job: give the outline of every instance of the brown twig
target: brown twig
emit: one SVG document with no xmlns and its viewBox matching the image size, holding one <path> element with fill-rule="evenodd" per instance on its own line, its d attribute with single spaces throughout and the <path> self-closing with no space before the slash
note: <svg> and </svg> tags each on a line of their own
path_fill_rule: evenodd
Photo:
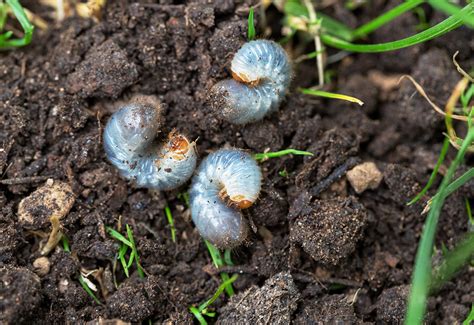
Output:
<svg viewBox="0 0 474 325">
<path fill-rule="evenodd" d="M 7 185 L 12 185 L 27 184 L 45 181 L 46 180 L 52 177 L 53 176 L 31 176 L 29 177 L 22 177 L 0 180 L 0 184 Z"/>
</svg>

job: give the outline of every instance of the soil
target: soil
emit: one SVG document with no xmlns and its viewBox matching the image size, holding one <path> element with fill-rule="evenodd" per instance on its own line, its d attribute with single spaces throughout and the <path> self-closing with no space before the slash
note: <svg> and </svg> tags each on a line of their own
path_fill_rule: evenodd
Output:
<svg viewBox="0 0 474 325">
<path fill-rule="evenodd" d="M 473 67 L 474 49 L 471 31 L 463 27 L 429 43 L 386 54 L 353 54 L 327 67 L 336 73 L 328 89 L 360 97 L 366 104 L 360 108 L 346 102 L 322 100 L 300 94 L 296 88 L 317 84 L 313 60 L 296 64 L 292 90 L 278 112 L 253 125 L 234 126 L 220 120 L 207 103 L 208 91 L 215 82 L 229 76 L 229 64 L 233 54 L 246 41 L 248 8 L 253 3 L 222 1 L 191 1 L 183 5 L 161 0 L 159 4 L 109 1 L 99 22 L 71 16 L 57 25 L 51 17 L 53 10 L 28 0 L 23 5 L 45 18 L 51 28 L 45 32 L 36 31 L 32 44 L 22 49 L 0 53 L 0 299 L 2 323 L 94 323 L 106 320 L 182 324 L 194 322 L 188 307 L 204 302 L 214 294 L 221 280 L 200 237 L 194 227 L 182 195 L 188 185 L 174 191 L 159 193 L 137 188 L 120 177 L 105 157 L 101 141 L 103 125 L 120 104 L 139 94 L 154 95 L 162 102 L 165 118 L 163 135 L 175 128 L 196 141 L 200 157 L 223 146 L 233 146 L 254 152 L 275 151 L 290 147 L 315 153 L 313 157 L 287 156 L 260 163 L 264 176 L 261 199 L 246 213 L 254 229 L 246 244 L 233 251 L 234 266 L 226 268 L 230 273 L 240 273 L 234 284 L 237 295 L 230 299 L 223 295 L 211 306 L 217 315 L 210 322 L 296 324 L 402 322 L 416 248 L 425 218 L 421 213 L 429 196 L 414 206 L 405 205 L 426 184 L 442 145 L 444 123 L 408 81 L 389 83 L 401 74 L 410 73 L 442 107 L 459 78 L 450 58 L 458 49 L 460 65 Z M 19 203 L 49 180 L 67 182 L 76 196 L 70 212 L 61 219 L 61 230 L 70 241 L 71 254 L 64 251 L 61 244 L 44 259 L 39 254 L 51 228 L 43 219 L 25 228 L 18 216 Z M 465 318 L 474 299 L 474 278 L 467 268 L 430 299 L 427 320 L 439 323 L 458 323 Z M 463 198 L 474 199 L 473 182 L 447 200 L 440 221 L 436 247 L 452 248 L 469 227 Z M 125 224 L 131 225 L 146 278 L 140 278 L 133 265 L 129 279 L 115 260 L 119 244 L 106 233 L 105 226 L 124 229 Z M 401 1 L 378 1 L 350 12 L 337 2 L 324 12 L 351 25 L 360 25 Z M 384 175 L 379 187 L 356 194 L 344 175 L 357 164 L 372 161 Z M 370 35 L 368 42 L 382 42 L 412 34 L 418 21 L 415 15 L 408 15 Z M 87 278 L 98 287 L 96 294 L 101 304 L 95 303 L 79 284 L 80 272 L 99 270 Z M 175 220 L 177 240 L 173 243 L 164 210 L 168 204 Z M 443 18 L 427 8 L 427 21 L 434 23 Z M 274 7 L 270 9 L 267 18 L 281 19 Z M 29 211 L 45 214 L 32 206 Z M 462 168 L 473 162 L 470 157 Z M 451 149 L 447 162 L 454 157 Z"/>
</svg>

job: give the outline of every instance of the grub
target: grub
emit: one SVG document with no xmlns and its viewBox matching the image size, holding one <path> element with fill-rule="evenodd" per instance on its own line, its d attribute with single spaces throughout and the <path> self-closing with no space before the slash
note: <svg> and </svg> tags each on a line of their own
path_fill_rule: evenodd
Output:
<svg viewBox="0 0 474 325">
<path fill-rule="evenodd" d="M 473 43 L 469 28 L 462 27 L 436 39 L 407 49 L 376 54 L 345 53 L 338 61 L 332 61 L 340 52 L 329 49 L 325 90 L 357 96 L 366 102 L 363 108 L 341 101 L 303 95 L 297 89 L 317 85 L 314 60 L 295 62 L 292 88 L 279 109 L 258 123 L 238 127 L 218 120 L 206 100 L 213 83 L 231 76 L 229 67 L 234 54 L 247 40 L 248 12 L 257 3 L 221 0 L 148 3 L 133 1 L 108 1 L 100 21 L 72 16 L 56 24 L 51 23 L 49 31 L 35 31 L 32 43 L 24 48 L 0 52 L 0 263 L 19 274 L 14 286 L 7 286 L 2 304 L 11 302 L 10 297 L 19 297 L 19 304 L 7 306 L 14 323 L 81 323 L 129 316 L 135 323 L 190 323 L 197 321 L 188 309 L 209 300 L 221 282 L 220 271 L 240 274 L 232 286 L 239 297 L 249 289 L 261 292 L 262 284 L 290 268 L 294 284 L 301 292 L 297 309 L 291 313 L 290 322 L 303 324 L 332 319 L 356 323 L 374 323 L 386 316 L 401 324 L 402 312 L 387 314 L 381 312 L 383 295 L 410 282 L 414 257 L 425 218 L 420 214 L 428 198 L 432 196 L 455 151 L 451 150 L 432 189 L 416 205 L 405 206 L 429 179 L 443 143 L 444 122 L 408 82 L 397 83 L 399 74 L 411 74 L 441 108 L 460 77 L 451 60 L 456 50 L 461 67 L 472 66 Z M 164 121 L 159 133 L 165 137 L 173 128 L 195 141 L 200 158 L 223 146 L 240 148 L 250 153 L 290 148 L 313 151 L 315 157 L 289 156 L 262 161 L 263 184 L 260 198 L 245 213 L 256 229 L 243 245 L 231 251 L 234 265 L 217 270 L 191 220 L 184 196 L 189 184 L 168 193 L 154 193 L 124 181 L 108 162 L 103 151 L 102 134 L 107 121 L 119 103 L 128 102 L 136 94 L 152 95 L 162 102 Z M 50 222 L 46 219 L 39 223 L 42 229 L 33 231 L 19 222 L 17 212 L 20 201 L 35 191 L 46 178 L 66 181 L 77 195 L 73 209 L 59 221 L 73 251 L 67 254 L 59 244 L 49 254 L 50 269 L 37 285 L 33 268 Z M 474 299 L 472 277 L 467 269 L 446 285 L 430 300 L 428 321 L 452 323 L 464 321 Z M 295 220 L 323 225 L 310 216 L 322 216 L 330 231 L 338 227 L 354 235 L 343 243 L 334 235 L 329 244 L 337 249 L 327 261 L 340 260 L 335 266 L 317 261 L 290 239 Z M 459 194 L 447 199 L 439 221 L 435 247 L 452 248 L 468 229 L 464 198 L 473 199 L 472 181 L 461 188 Z M 104 226 L 123 230 L 126 224 L 132 226 L 141 262 L 151 280 L 138 279 L 134 266 L 129 280 L 119 266 L 112 270 L 119 244 L 107 235 Z M 398 4 L 400 0 L 378 0 L 351 10 L 333 1 L 319 11 L 354 27 L 361 26 Z M 385 178 L 376 189 L 363 192 L 354 199 L 344 173 L 360 161 L 375 161 Z M 410 12 L 357 42 L 373 44 L 415 34 L 419 15 Z M 280 41 L 283 17 L 274 4 L 260 17 L 262 6 L 255 7 L 256 38 Z M 95 303 L 78 282 L 81 268 L 91 270 L 103 268 L 103 289 L 96 293 L 103 306 Z M 21 1 L 28 9 L 49 22 L 55 10 L 34 1 Z M 313 51 L 312 43 L 304 48 L 298 37 L 283 45 L 293 57 Z M 228 296 L 223 293 L 210 309 L 217 312 L 214 318 L 205 316 L 210 323 L 224 319 L 221 310 L 230 306 Z M 341 216 L 359 204 L 368 211 L 364 222 Z M 175 223 L 177 242 L 173 243 L 163 208 L 170 206 Z M 277 298 L 274 305 L 265 300 L 265 315 L 273 320 L 283 308 Z M 447 16 L 423 6 L 427 21 L 432 26 Z M 314 210 L 316 202 L 332 209 L 334 218 Z M 473 162 L 469 156 L 458 172 L 466 171 Z M 264 301 L 249 300 L 249 311 Z"/>
</svg>

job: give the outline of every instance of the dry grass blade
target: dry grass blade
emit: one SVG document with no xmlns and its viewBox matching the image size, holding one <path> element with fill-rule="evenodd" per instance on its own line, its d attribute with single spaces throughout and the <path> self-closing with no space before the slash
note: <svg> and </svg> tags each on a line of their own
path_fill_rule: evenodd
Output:
<svg viewBox="0 0 474 325">
<path fill-rule="evenodd" d="M 459 150 L 460 147 L 459 142 L 460 140 L 462 143 L 462 139 L 458 138 L 452 124 L 452 119 L 454 108 L 460 97 L 466 88 L 469 82 L 468 78 L 463 78 L 458 82 L 453 91 L 447 102 L 445 110 L 446 117 L 446 123 L 448 134 L 451 144 Z M 469 151 L 472 149 L 470 148 L 467 150 Z"/>
<path fill-rule="evenodd" d="M 458 62 L 456 61 L 456 57 L 459 53 L 459 51 L 458 51 L 453 55 L 452 60 L 457 69 L 458 72 L 471 82 L 474 83 L 474 78 L 469 75 L 466 71 L 462 69 Z"/>
<path fill-rule="evenodd" d="M 432 107 L 435 111 L 444 116 L 446 116 L 447 115 L 444 110 L 443 110 L 432 101 L 428 96 L 421 85 L 416 82 L 412 77 L 408 75 L 405 75 L 400 78 L 399 82 L 406 78 L 410 80 L 413 84 L 417 90 L 427 101 Z M 450 116 L 453 120 L 454 119 L 467 122 L 468 120 L 467 116 L 459 115 L 452 115 Z"/>
<path fill-rule="evenodd" d="M 60 230 L 61 225 L 60 224 L 59 218 L 57 215 L 53 215 L 50 219 L 51 225 L 52 225 L 52 229 L 47 242 L 45 246 L 41 249 L 41 255 L 47 255 L 51 250 L 55 248 L 61 239 L 63 235 L 61 231 Z"/>
</svg>

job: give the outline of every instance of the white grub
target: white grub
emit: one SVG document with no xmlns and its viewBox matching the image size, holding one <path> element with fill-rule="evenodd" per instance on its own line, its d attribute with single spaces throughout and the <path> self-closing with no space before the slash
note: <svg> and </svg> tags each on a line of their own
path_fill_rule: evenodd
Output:
<svg viewBox="0 0 474 325">
<path fill-rule="evenodd" d="M 190 202 L 192 218 L 201 236 L 220 248 L 230 248 L 240 245 L 248 237 L 248 223 L 240 211 L 251 206 L 258 198 L 261 187 L 261 171 L 255 160 L 249 154 L 237 149 L 222 149 L 208 155 L 201 164 L 193 180 L 190 192 Z"/>
</svg>

